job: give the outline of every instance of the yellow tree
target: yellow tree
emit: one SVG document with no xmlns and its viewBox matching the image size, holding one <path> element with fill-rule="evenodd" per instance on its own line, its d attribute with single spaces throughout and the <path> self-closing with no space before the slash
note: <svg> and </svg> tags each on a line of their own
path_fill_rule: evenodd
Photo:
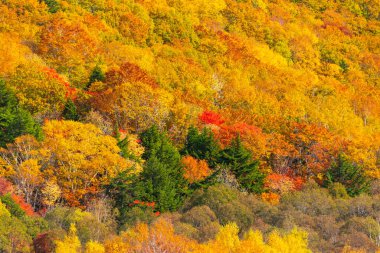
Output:
<svg viewBox="0 0 380 253">
<path fill-rule="evenodd" d="M 195 251 L 195 252 L 224 253 L 238 253 L 242 252 L 249 253 L 280 253 L 284 252 L 293 253 L 312 253 L 307 247 L 307 233 L 296 229 L 294 229 L 289 233 L 282 236 L 277 232 L 275 231 L 270 234 L 268 242 L 265 242 L 260 231 L 249 231 L 241 241 L 238 235 L 239 229 L 235 223 L 230 223 L 220 229 L 215 239 L 208 242 L 208 243 L 199 245 Z"/>
<path fill-rule="evenodd" d="M 105 251 L 105 249 L 103 245 L 97 242 L 91 241 L 90 241 L 86 243 L 85 253 L 104 253 Z"/>
<path fill-rule="evenodd" d="M 49 208 L 53 206 L 60 197 L 61 195 L 61 190 L 56 182 L 51 181 L 47 181 L 44 186 L 41 190 L 42 196 L 42 203 L 48 207 Z"/>
<path fill-rule="evenodd" d="M 43 71 L 43 66 L 41 62 L 37 61 L 26 61 L 24 65 L 19 65 L 14 73 L 9 78 L 7 84 L 9 84 L 10 88 L 14 90 L 21 106 L 34 114 L 38 113 L 52 115 L 53 117 L 59 115 L 64 106 L 66 91 L 65 86 L 57 79 L 53 78 Z"/>
<path fill-rule="evenodd" d="M 240 242 L 238 234 L 239 230 L 238 226 L 234 223 L 229 223 L 220 229 L 215 239 L 210 241 L 206 244 L 203 244 L 199 245 L 199 246 L 195 252 L 200 252 L 198 253 L 205 252 L 213 253 L 222 252 L 227 252 L 231 253 L 235 252 L 237 253 L 240 246 Z"/>
<path fill-rule="evenodd" d="M 16 67 L 18 65 L 24 62 L 25 60 L 26 59 L 22 57 L 26 54 L 29 53 L 27 48 L 23 46 L 19 43 L 18 38 L 9 34 L 0 33 L 0 53 L 1 57 L 0 62 L 0 74 L 8 74 L 12 72 Z"/>
<path fill-rule="evenodd" d="M 239 249 L 241 252 L 252 253 L 263 253 L 268 252 L 268 247 L 264 242 L 262 233 L 259 231 L 254 231 L 250 230 L 246 235 L 244 239 L 241 242 Z"/>
<path fill-rule="evenodd" d="M 89 30 L 84 21 L 80 22 L 82 18 L 78 15 L 72 14 L 72 18 L 62 12 L 58 12 L 55 16 L 54 14 L 51 19 L 43 26 L 38 46 L 38 53 L 53 67 L 68 75 L 71 80 L 76 84 L 86 82 L 89 69 L 84 69 L 87 63 L 92 62 L 99 51 L 98 41 L 95 34 L 92 34 Z M 98 30 L 102 30 L 100 26 Z M 89 17 L 88 20 L 92 20 Z"/>
<path fill-rule="evenodd" d="M 275 252 L 279 252 L 300 253 L 311 253 L 311 250 L 308 249 L 307 237 L 307 233 L 296 228 L 294 228 L 291 232 L 281 237 L 278 232 L 275 231 L 271 233 L 269 237 L 268 244 Z"/>
<path fill-rule="evenodd" d="M 77 232 L 76 228 L 74 224 L 71 224 L 70 228 L 67 235 L 66 235 L 62 241 L 61 240 L 57 240 L 55 241 L 56 247 L 55 252 L 58 253 L 76 253 L 80 252 L 81 245 L 80 241 L 77 236 L 76 233 Z"/>
<path fill-rule="evenodd" d="M 16 138 L 14 143 L 7 145 L 6 149 L 0 149 L 0 157 L 2 157 L 4 164 L 1 174 L 5 176 L 13 182 L 16 187 L 16 192 L 24 197 L 26 202 L 35 207 L 38 201 L 39 193 L 38 189 L 43 181 L 43 176 L 40 170 L 41 167 L 40 162 L 41 158 L 39 154 L 40 144 L 33 136 L 27 135 Z"/>
<path fill-rule="evenodd" d="M 72 205 L 79 205 L 81 200 L 88 194 L 97 194 L 100 190 L 100 186 L 108 182 L 109 179 L 128 167 L 128 162 L 119 155 L 120 150 L 115 139 L 111 136 L 103 135 L 100 129 L 91 124 L 87 124 L 71 121 L 46 121 L 43 128 L 45 136 L 42 151 L 45 157 L 45 162 L 44 175 L 55 180 L 61 189 L 64 199 Z"/>
<path fill-rule="evenodd" d="M 148 253 L 161 252 L 175 252 L 179 253 L 192 252 L 195 248 L 196 242 L 180 235 L 175 234 L 173 225 L 169 222 L 162 218 L 161 218 L 149 227 L 147 224 L 139 224 L 123 233 L 119 236 L 112 238 L 105 242 L 105 246 L 106 252 L 112 253 L 125 252 L 144 252 Z"/>
<path fill-rule="evenodd" d="M 181 0 L 177 1 L 173 1 L 175 8 L 182 12 L 183 14 L 188 16 L 191 20 L 194 25 L 199 25 L 201 21 L 207 21 L 211 20 L 220 21 L 222 20 L 220 13 L 226 6 L 226 3 L 222 0 L 211 1 L 203 0 L 196 0 L 184 1 Z"/>
<path fill-rule="evenodd" d="M 166 123 L 170 115 L 170 109 L 169 109 L 173 99 L 170 93 L 160 89 L 156 89 L 147 84 L 139 82 L 133 83 L 128 82 L 109 87 L 94 97 L 94 106 L 101 111 L 106 113 L 111 117 L 122 127 L 127 129 L 131 129 L 137 132 L 140 132 L 155 124 L 162 128 Z"/>
</svg>

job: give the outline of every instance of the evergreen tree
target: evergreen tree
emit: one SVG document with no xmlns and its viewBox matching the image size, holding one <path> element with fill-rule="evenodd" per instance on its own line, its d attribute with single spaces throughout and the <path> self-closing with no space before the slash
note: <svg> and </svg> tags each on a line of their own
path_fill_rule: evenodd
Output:
<svg viewBox="0 0 380 253">
<path fill-rule="evenodd" d="M 121 151 L 120 152 L 122 157 L 126 158 L 130 158 L 130 152 L 128 150 L 128 146 L 129 142 L 127 137 L 126 137 L 123 139 L 121 141 L 119 136 L 116 136 L 116 138 L 118 141 L 118 143 L 117 144 Z"/>
<path fill-rule="evenodd" d="M 211 130 L 207 128 L 204 128 L 201 133 L 194 127 L 192 125 L 189 129 L 184 148 L 182 151 L 183 155 L 190 155 L 195 158 L 202 160 L 206 160 L 209 166 L 215 168 L 216 164 L 217 164 L 220 152 L 220 147 L 218 143 L 215 139 L 213 134 Z"/>
<path fill-rule="evenodd" d="M 340 154 L 336 162 L 331 166 L 326 174 L 326 179 L 324 182 L 324 186 L 328 187 L 335 183 L 340 183 L 345 186 L 347 193 L 352 197 L 358 195 L 362 193 L 368 193 L 370 189 L 370 181 L 361 168 L 355 164 L 351 162 L 342 154 Z"/>
<path fill-rule="evenodd" d="M 9 90 L 7 88 L 4 81 L 2 80 L 0 80 L 0 108 L 6 108 L 15 107 L 17 104 L 17 100 L 13 93 Z"/>
<path fill-rule="evenodd" d="M 4 81 L 0 80 L 0 147 L 5 147 L 6 144 L 13 142 L 15 138 L 21 135 L 26 134 L 30 134 L 34 135 L 37 139 L 41 138 L 42 134 L 40 126 L 36 123 L 29 112 L 19 107 L 18 102 L 14 94 L 9 90 L 7 88 Z"/>
<path fill-rule="evenodd" d="M 48 7 L 50 13 L 56 13 L 60 8 L 60 7 L 59 3 L 55 0 L 43 0 Z"/>
<path fill-rule="evenodd" d="M 220 162 L 228 166 L 232 172 L 236 177 L 240 185 L 249 192 L 258 193 L 262 193 L 264 184 L 265 174 L 259 171 L 259 162 L 252 159 L 251 154 L 243 145 L 239 136 L 233 139 L 228 147 L 222 151 Z"/>
<path fill-rule="evenodd" d="M 65 107 L 62 113 L 63 118 L 66 120 L 78 121 L 79 120 L 79 116 L 77 110 L 77 108 L 75 104 L 72 100 L 73 99 L 68 99 L 65 105 Z"/>
<path fill-rule="evenodd" d="M 137 181 L 138 182 L 139 178 L 133 173 L 130 172 L 134 170 L 134 168 L 131 168 L 121 172 L 114 178 L 111 181 L 106 187 L 106 192 L 114 201 L 114 207 L 116 207 L 119 213 L 118 220 L 119 226 L 123 225 L 128 221 L 126 215 L 131 208 L 130 204 L 138 197 L 134 195 Z"/>
<path fill-rule="evenodd" d="M 120 155 L 125 158 L 128 159 L 135 160 L 133 161 L 137 161 L 140 159 L 131 152 L 129 150 L 129 141 L 127 136 L 122 139 L 119 131 L 119 124 L 116 122 L 114 126 L 114 136 L 117 141 L 117 144 L 120 149 Z"/>
<path fill-rule="evenodd" d="M 187 182 L 183 176 L 183 169 L 180 160 L 180 155 L 176 148 L 171 144 L 167 136 L 163 133 L 162 133 L 154 126 L 141 134 L 142 145 L 145 147 L 145 151 L 142 157 L 146 160 L 143 171 L 140 175 L 139 181 L 136 185 L 134 195 L 138 197 L 141 200 L 153 202 L 156 202 L 158 211 L 174 211 L 180 207 L 187 192 Z"/>
<path fill-rule="evenodd" d="M 88 90 L 90 87 L 92 83 L 99 81 L 104 81 L 105 79 L 105 75 L 102 70 L 98 65 L 96 65 L 91 74 L 89 78 L 89 82 L 87 84 L 85 88 L 85 90 Z"/>
<path fill-rule="evenodd" d="M 218 169 L 214 170 L 212 174 L 211 174 L 201 181 L 194 182 L 190 184 L 189 185 L 189 189 L 192 193 L 195 190 L 202 188 L 202 189 L 206 189 L 209 187 L 218 183 L 218 174 L 219 176 L 221 171 L 218 167 Z"/>
<path fill-rule="evenodd" d="M 136 156 L 133 152 L 131 152 L 129 148 L 130 144 L 130 140 L 126 137 L 122 139 L 120 139 L 120 135 L 118 133 L 117 135 L 115 138 L 116 138 L 118 142 L 117 144 L 121 151 L 120 150 L 120 155 L 125 158 L 128 159 L 138 162 L 142 162 L 141 161 L 140 157 Z"/>
</svg>

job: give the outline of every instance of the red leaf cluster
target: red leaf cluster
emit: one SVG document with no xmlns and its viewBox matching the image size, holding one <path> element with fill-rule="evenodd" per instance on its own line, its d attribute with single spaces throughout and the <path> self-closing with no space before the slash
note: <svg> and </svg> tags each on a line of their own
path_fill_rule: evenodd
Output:
<svg viewBox="0 0 380 253">
<path fill-rule="evenodd" d="M 243 138 L 248 137 L 253 137 L 265 138 L 263 135 L 261 128 L 241 122 L 230 125 L 225 125 L 221 126 L 219 130 L 216 134 L 220 141 L 223 145 L 227 145 L 234 138 L 238 135 Z"/>
<path fill-rule="evenodd" d="M 124 129 L 119 129 L 119 132 L 122 134 L 126 134 L 128 132 Z"/>
<path fill-rule="evenodd" d="M 12 193 L 13 191 L 13 185 L 8 181 L 4 178 L 2 177 L 0 177 L 0 196 L 3 195 L 7 194 L 8 193 Z"/>
<path fill-rule="evenodd" d="M 33 209 L 31 205 L 25 202 L 23 198 L 21 196 L 14 194 L 11 195 L 11 196 L 14 201 L 18 204 L 23 211 L 25 211 L 26 215 L 31 216 L 36 216 L 36 214 Z"/>
<path fill-rule="evenodd" d="M 155 206 L 155 202 L 146 202 L 138 200 L 134 200 L 132 204 L 131 203 L 132 207 L 134 205 L 138 205 L 143 206 L 150 207 L 154 208 Z"/>
<path fill-rule="evenodd" d="M 14 189 L 13 190 L 13 185 L 9 181 L 2 177 L 0 177 L 0 196 L 10 193 L 12 198 L 15 202 L 15 203 L 19 205 L 22 210 L 29 216 L 35 216 L 36 214 L 33 209 L 33 207 L 29 204 L 25 202 L 24 198 L 20 196 L 13 193 Z"/>
<path fill-rule="evenodd" d="M 70 86 L 70 84 L 66 81 L 57 73 L 55 69 L 44 67 L 43 70 L 44 73 L 48 75 L 48 77 L 56 80 L 62 84 L 65 88 L 66 89 L 66 93 L 65 97 L 70 99 L 75 100 L 77 96 L 77 89 Z"/>
<path fill-rule="evenodd" d="M 267 176 L 265 186 L 271 190 L 281 193 L 284 193 L 290 191 L 301 190 L 303 185 L 305 181 L 300 177 L 299 176 L 295 177 L 293 177 L 289 175 L 283 174 L 273 173 Z"/>
<path fill-rule="evenodd" d="M 44 234 L 40 234 L 33 240 L 33 244 L 35 252 L 38 253 L 54 252 L 54 248 L 55 248 L 54 242 L 49 233 L 42 233 Z"/>
<path fill-rule="evenodd" d="M 225 121 L 220 115 L 212 111 L 204 111 L 199 117 L 199 118 L 202 122 L 206 124 L 210 124 L 219 126 L 223 124 Z"/>
</svg>

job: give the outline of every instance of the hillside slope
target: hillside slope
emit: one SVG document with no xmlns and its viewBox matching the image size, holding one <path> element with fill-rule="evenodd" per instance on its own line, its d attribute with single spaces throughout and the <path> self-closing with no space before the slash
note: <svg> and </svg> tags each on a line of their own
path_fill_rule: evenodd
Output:
<svg viewBox="0 0 380 253">
<path fill-rule="evenodd" d="M 314 251 L 342 250 L 349 245 L 374 251 L 380 244 L 377 185 L 380 179 L 380 0 L 2 0 L 0 3 L 0 214 L 28 223 L 11 211 L 10 205 L 20 205 L 27 210 L 25 215 L 42 215 L 39 232 L 25 232 L 25 238 L 19 240 L 25 252 L 30 249 L 30 243 L 41 232 L 50 231 L 57 224 L 48 213 L 95 211 L 94 202 L 106 199 L 109 203 L 102 208 L 117 211 L 105 233 L 97 238 L 79 236 L 83 246 L 89 239 L 106 244 L 93 246 L 110 250 L 104 240 L 117 231 L 132 227 L 139 220 L 149 223 L 165 212 L 179 212 L 157 221 L 156 227 L 134 227 L 129 233 L 158 233 L 161 229 L 173 230 L 173 238 L 185 244 L 174 245 L 171 253 L 185 245 L 186 239 L 195 252 L 209 252 L 207 247 L 217 250 L 220 238 L 203 245 L 199 244 L 213 238 L 221 225 L 220 236 L 226 233 L 238 243 L 230 249 L 235 252 L 258 246 L 261 239 L 264 253 L 273 246 L 270 238 L 283 241 L 294 239 L 307 252 L 305 232 L 291 229 L 294 224 L 309 232 L 309 245 Z M 329 200 L 326 209 L 309 214 L 297 205 L 298 195 L 317 196 L 317 191 Z M 210 231 L 201 231 L 194 221 L 186 221 L 186 213 L 193 210 L 209 214 Z M 364 193 L 373 203 L 363 215 L 346 211 L 351 202 L 362 201 Z M 208 205 L 206 198 L 237 199 L 239 208 Z M 276 213 L 270 221 L 242 202 L 261 203 L 263 210 Z M 245 212 L 246 222 L 227 214 L 224 218 L 219 208 L 232 208 L 231 212 Z M 67 221 L 61 228 L 75 239 L 75 228 Z M 356 221 L 363 229 L 358 232 L 365 239 L 354 242 Z M 334 223 L 334 233 L 315 224 Z M 310 224 L 294 222 L 297 216 L 310 219 Z M 264 232 L 264 242 L 256 232 L 248 233 L 250 227 Z M 276 226 L 289 234 L 271 233 Z M 259 243 L 256 246 L 248 245 L 253 239 Z M 246 232 L 251 240 L 242 237 Z M 236 222 L 240 229 L 228 222 Z"/>
</svg>

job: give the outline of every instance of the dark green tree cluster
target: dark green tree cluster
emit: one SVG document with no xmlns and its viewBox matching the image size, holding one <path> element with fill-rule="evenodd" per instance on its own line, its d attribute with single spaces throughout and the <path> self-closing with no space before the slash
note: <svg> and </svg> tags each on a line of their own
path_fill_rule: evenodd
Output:
<svg viewBox="0 0 380 253">
<path fill-rule="evenodd" d="M 114 207 L 116 208 L 118 215 L 118 223 L 119 227 L 127 223 L 132 223 L 129 218 L 130 216 L 129 214 L 131 210 L 131 204 L 136 198 L 135 194 L 136 182 L 138 181 L 139 177 L 134 174 L 131 173 L 132 168 L 119 173 L 115 178 L 113 178 L 109 185 L 106 186 L 106 191 L 107 195 L 111 197 L 114 201 Z"/>
<path fill-rule="evenodd" d="M 232 140 L 229 146 L 222 150 L 219 144 L 215 139 L 211 130 L 205 127 L 200 133 L 195 127 L 191 127 L 186 138 L 185 146 L 182 152 L 185 155 L 190 155 L 198 159 L 203 159 L 207 161 L 210 167 L 214 168 L 218 173 L 218 169 L 222 167 L 227 167 L 235 176 L 242 188 L 248 192 L 259 193 L 263 192 L 265 175 L 259 170 L 259 162 L 252 159 L 251 153 L 243 145 L 239 135 Z M 210 181 L 208 177 L 206 180 Z"/>
<path fill-rule="evenodd" d="M 265 175 L 259 169 L 259 163 L 257 160 L 253 160 L 251 154 L 243 145 L 241 141 L 240 136 L 238 136 L 232 140 L 229 146 L 224 149 L 221 153 L 220 161 L 224 164 L 228 165 L 230 169 L 237 179 L 242 188 L 249 192 L 258 193 L 262 193 L 264 188 L 264 183 Z"/>
<path fill-rule="evenodd" d="M 66 120 L 78 121 L 79 120 L 79 116 L 77 110 L 77 108 L 75 104 L 72 99 L 68 99 L 65 105 L 64 109 L 62 113 L 63 118 Z"/>
<path fill-rule="evenodd" d="M 146 162 L 139 182 L 137 186 L 139 196 L 144 200 L 157 202 L 159 211 L 172 211 L 178 209 L 182 203 L 184 195 L 186 197 L 187 183 L 183 176 L 183 169 L 180 161 L 181 157 L 178 151 L 171 143 L 167 136 L 163 133 L 159 131 L 157 127 L 153 126 L 141 135 L 141 140 L 144 147 L 145 151 L 142 157 Z"/>
<path fill-rule="evenodd" d="M 200 133 L 196 127 L 190 126 L 186 139 L 185 145 L 182 151 L 182 155 L 189 155 L 197 159 L 206 160 L 210 167 L 214 167 L 218 164 L 219 156 L 221 149 L 219 143 L 215 139 L 213 134 L 211 130 L 205 127 Z"/>
<path fill-rule="evenodd" d="M 89 78 L 89 82 L 87 84 L 85 88 L 85 90 L 88 90 L 94 82 L 100 81 L 104 81 L 105 79 L 105 75 L 100 66 L 96 65 L 94 69 L 93 69 Z"/>
<path fill-rule="evenodd" d="M 181 157 L 178 151 L 172 144 L 166 134 L 159 131 L 157 127 L 153 126 L 141 134 L 140 138 L 145 149 L 145 151 L 142 157 L 145 161 L 143 171 L 137 176 L 132 176 L 126 171 L 118 175 L 107 188 L 108 193 L 116 199 L 115 205 L 120 212 L 119 223 L 125 223 L 131 209 L 129 204 L 136 200 L 147 202 L 156 202 L 155 210 L 161 212 L 177 210 L 182 204 L 184 199 L 187 195 L 188 183 L 183 176 L 184 173 L 181 162 Z M 119 144 L 125 147 L 126 143 Z M 124 149 L 123 153 L 128 153 Z"/>
<path fill-rule="evenodd" d="M 5 147 L 6 144 L 13 142 L 15 138 L 21 135 L 26 134 L 32 134 L 38 139 L 42 138 L 42 133 L 40 127 L 34 120 L 29 112 L 23 109 L 19 106 L 18 101 L 16 97 L 6 86 L 4 81 L 0 80 L 0 147 Z"/>
<path fill-rule="evenodd" d="M 48 7 L 49 12 L 52 13 L 56 13 L 60 8 L 60 4 L 55 0 L 44 0 L 44 2 Z"/>
<path fill-rule="evenodd" d="M 328 187 L 335 183 L 339 183 L 345 186 L 348 195 L 352 197 L 358 195 L 362 193 L 368 193 L 370 189 L 371 182 L 362 169 L 357 165 L 351 162 L 341 153 L 338 157 L 337 162 L 333 163 L 331 167 L 326 174 L 326 179 L 324 185 Z"/>
<path fill-rule="evenodd" d="M 115 178 L 107 188 L 107 192 L 115 201 L 115 206 L 120 213 L 119 220 L 120 225 L 130 222 L 131 212 L 136 213 L 141 213 L 140 218 L 146 221 L 147 217 L 143 217 L 145 214 L 134 205 L 130 206 L 134 201 L 155 202 L 155 211 L 165 212 L 178 210 L 191 191 L 201 188 L 207 188 L 216 183 L 216 177 L 221 167 L 227 167 L 236 177 L 242 188 L 248 192 L 257 193 L 262 193 L 265 175 L 258 170 L 258 162 L 252 159 L 249 151 L 245 149 L 239 137 L 233 140 L 227 148 L 222 150 L 209 129 L 203 129 L 201 133 L 194 127 L 190 128 L 182 154 L 185 155 L 190 155 L 198 159 L 203 159 L 209 162 L 213 170 L 212 174 L 201 182 L 190 184 L 184 177 L 184 171 L 181 162 L 181 156 L 177 149 L 173 145 L 165 133 L 159 131 L 157 127 L 153 126 L 140 135 L 141 142 L 145 149 L 142 159 L 146 160 L 142 171 L 138 176 L 132 175 L 127 171 L 121 173 Z M 123 155 L 128 157 L 128 143 L 125 139 L 118 142 Z"/>
</svg>

